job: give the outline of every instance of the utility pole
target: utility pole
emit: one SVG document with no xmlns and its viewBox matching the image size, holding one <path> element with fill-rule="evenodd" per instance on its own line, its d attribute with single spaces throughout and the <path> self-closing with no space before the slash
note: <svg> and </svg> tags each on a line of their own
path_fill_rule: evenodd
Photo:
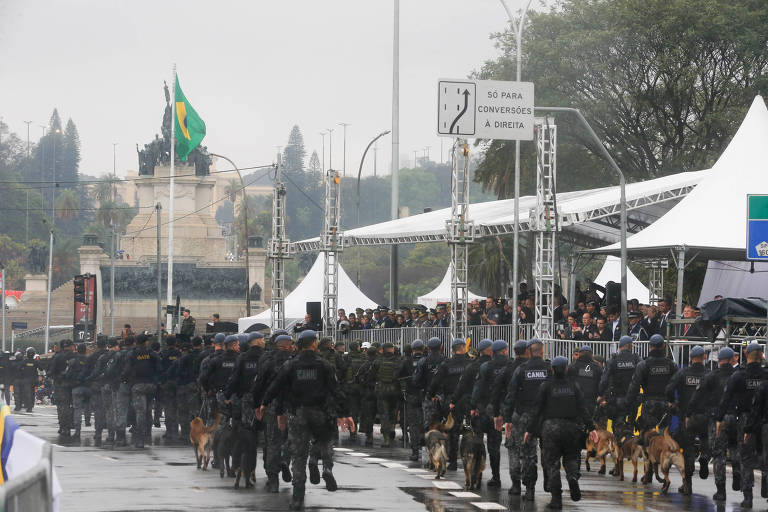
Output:
<svg viewBox="0 0 768 512">
<path fill-rule="evenodd" d="M 326 132 L 319 132 L 322 138 L 322 169 L 324 173 L 326 169 L 325 166 L 325 140 Z"/>
<path fill-rule="evenodd" d="M 52 269 L 54 237 L 54 232 L 51 228 L 49 236 L 49 255 L 48 276 L 47 289 L 46 312 L 46 318 L 44 339 L 45 345 L 45 353 L 47 353 L 49 349 L 50 331 L 51 309 L 52 274 Z"/>
<path fill-rule="evenodd" d="M 115 262 L 116 240 L 116 235 L 114 223 L 112 223 L 111 230 L 111 240 L 110 263 L 110 328 L 111 336 L 115 336 L 114 306 L 114 299 L 115 291 L 114 293 L 115 281 Z"/>
<path fill-rule="evenodd" d="M 286 190 L 281 175 L 281 156 L 278 152 L 277 158 L 273 200 L 272 219 L 272 236 L 269 242 L 269 256 L 272 270 L 271 289 L 271 330 L 281 329 L 285 328 L 284 291 L 284 260 L 292 257 L 293 249 L 292 245 L 286 236 L 285 223 Z"/>
<path fill-rule="evenodd" d="M 373 176 L 376 177 L 377 175 L 377 144 L 375 143 L 373 149 L 374 153 L 374 157 Z"/>
<path fill-rule="evenodd" d="M 157 296 L 156 303 L 156 317 L 157 339 L 158 343 L 162 343 L 162 292 L 161 269 L 161 204 L 159 201 L 155 207 L 157 216 L 156 225 L 156 265 Z"/>
<path fill-rule="evenodd" d="M 332 169 L 332 137 L 334 129 L 330 128 L 328 129 L 329 139 L 329 169 Z"/>
<path fill-rule="evenodd" d="M 346 178 L 346 143 L 347 127 L 351 125 L 348 123 L 339 123 L 339 125 L 343 127 L 343 165 L 342 176 Z"/>
<path fill-rule="evenodd" d="M 399 182 L 398 178 L 399 166 L 399 22 L 400 0 L 394 0 L 393 46 L 392 99 L 392 126 L 391 187 L 391 220 L 399 218 Z M 394 309 L 397 305 L 398 295 L 398 245 L 392 244 L 390 254 L 390 287 L 389 296 L 390 307 Z"/>
<path fill-rule="evenodd" d="M 30 124 L 34 121 L 25 121 L 23 122 L 27 124 L 27 157 L 29 158 L 31 153 L 30 152 Z"/>
</svg>

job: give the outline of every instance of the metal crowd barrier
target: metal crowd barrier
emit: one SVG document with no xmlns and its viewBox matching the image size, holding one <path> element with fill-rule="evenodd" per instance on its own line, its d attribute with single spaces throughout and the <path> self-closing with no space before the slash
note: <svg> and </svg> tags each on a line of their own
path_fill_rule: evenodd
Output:
<svg viewBox="0 0 768 512">
<path fill-rule="evenodd" d="M 24 473 L 8 481 L 0 487 L 0 503 L 3 507 L 1 512 L 53 512 L 52 469 L 52 446 L 49 442 L 44 444 L 43 451 L 43 456 L 38 464 Z"/>
</svg>

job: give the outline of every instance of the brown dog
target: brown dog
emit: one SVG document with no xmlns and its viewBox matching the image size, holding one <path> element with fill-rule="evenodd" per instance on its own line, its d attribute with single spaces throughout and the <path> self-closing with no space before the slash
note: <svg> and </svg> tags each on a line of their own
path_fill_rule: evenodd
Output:
<svg viewBox="0 0 768 512">
<path fill-rule="evenodd" d="M 209 462 L 213 443 L 213 437 L 212 433 L 218 428 L 220 421 L 220 414 L 217 413 L 213 424 L 209 426 L 205 425 L 201 417 L 194 417 L 190 422 L 190 435 L 189 437 L 195 453 L 198 469 L 206 470 Z"/>
<path fill-rule="evenodd" d="M 643 451 L 640 445 L 640 437 L 634 436 L 628 439 L 624 438 L 621 446 L 618 451 L 619 455 L 618 466 L 618 473 L 621 481 L 624 481 L 624 460 L 627 459 L 631 461 L 634 471 L 632 482 L 637 482 L 638 470 L 638 460 L 643 457 Z"/>
<path fill-rule="evenodd" d="M 481 488 L 482 475 L 485 468 L 486 456 L 486 452 L 482 432 L 478 435 L 469 427 L 462 428 L 462 434 L 460 446 L 460 452 L 463 463 L 465 478 L 465 490 L 473 490 Z"/>
<path fill-rule="evenodd" d="M 591 456 L 601 460 L 601 466 L 598 474 L 602 475 L 606 473 L 606 458 L 609 453 L 614 461 L 614 469 L 611 474 L 616 474 L 619 460 L 618 451 L 618 447 L 614 435 L 610 432 L 602 428 L 597 431 L 598 440 L 595 444 L 591 436 L 587 436 L 585 445 L 586 450 L 585 461 L 586 471 L 590 472 L 590 466 L 589 461 Z"/>
<path fill-rule="evenodd" d="M 429 430 L 425 435 L 425 442 L 430 462 L 436 473 L 436 479 L 440 479 L 445 473 L 447 469 L 447 453 L 445 444 L 447 440 L 445 433 L 453 428 L 454 424 L 453 415 L 449 413 L 447 420 L 444 423 L 436 422 L 431 423 Z"/>
<path fill-rule="evenodd" d="M 679 445 L 669 434 L 669 429 L 667 426 L 662 435 L 654 430 L 645 433 L 644 442 L 645 454 L 647 455 L 646 464 L 646 473 L 642 480 L 644 484 L 650 483 L 654 472 L 658 482 L 663 482 L 662 493 L 667 493 L 671 483 L 669 477 L 669 472 L 672 466 L 676 466 L 682 477 L 684 487 L 687 485 L 684 477 L 684 459 Z M 659 466 L 664 476 L 663 480 L 659 475 Z M 686 493 L 690 493 L 689 489 Z"/>
</svg>

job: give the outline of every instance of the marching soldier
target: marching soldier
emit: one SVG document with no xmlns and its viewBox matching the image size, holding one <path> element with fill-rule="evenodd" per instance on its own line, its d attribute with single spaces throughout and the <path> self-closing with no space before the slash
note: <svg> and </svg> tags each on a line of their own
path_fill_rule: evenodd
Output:
<svg viewBox="0 0 768 512">
<path fill-rule="evenodd" d="M 362 395 L 363 391 L 359 383 L 357 383 L 355 378 L 360 368 L 365 362 L 364 355 L 360 349 L 360 342 L 356 340 L 349 343 L 349 352 L 346 356 L 344 378 L 342 382 L 343 389 L 347 400 L 350 415 L 358 425 L 360 421 Z M 350 432 L 350 440 L 356 440 L 357 436 L 357 432 Z"/>
<path fill-rule="evenodd" d="M 26 358 L 17 362 L 15 370 L 14 394 L 15 404 L 15 411 L 19 411 L 24 406 L 27 412 L 32 412 L 35 401 L 35 391 L 38 381 L 38 376 L 39 364 L 35 359 L 35 349 L 31 347 L 26 349 Z"/>
<path fill-rule="evenodd" d="M 168 442 L 173 442 L 179 439 L 179 421 L 176 396 L 177 390 L 177 382 L 175 377 L 171 373 L 171 367 L 182 355 L 176 346 L 178 342 L 174 336 L 169 336 L 165 338 L 166 347 L 160 353 L 162 373 L 159 380 L 160 382 L 158 398 L 165 415 L 165 421 L 166 431 L 163 437 Z"/>
<path fill-rule="evenodd" d="M 106 413 L 101 394 L 101 383 L 98 379 L 95 370 L 99 360 L 103 356 L 109 352 L 106 350 L 107 340 L 103 337 L 98 337 L 96 343 L 97 350 L 87 357 L 87 362 L 88 376 L 87 380 L 90 387 L 90 394 L 89 403 L 94 415 L 95 441 L 95 446 L 101 446 L 102 438 L 102 433 L 106 425 Z"/>
<path fill-rule="evenodd" d="M 525 340 L 518 340 L 514 346 L 515 358 L 508 361 L 502 373 L 497 376 L 491 388 L 491 405 L 493 409 L 494 428 L 501 433 L 503 426 L 502 403 L 506 395 L 509 384 L 517 368 L 529 360 L 528 342 Z M 509 465 L 509 472 L 512 485 L 508 491 L 509 495 L 519 495 L 521 492 L 521 467 L 519 450 L 513 444 L 511 438 L 505 438 L 505 446 L 507 449 Z"/>
<path fill-rule="evenodd" d="M 178 418 L 181 433 L 180 440 L 189 438 L 190 423 L 191 419 L 200 414 L 200 394 L 198 388 L 195 362 L 201 353 L 202 339 L 194 336 L 191 343 L 183 343 L 182 348 L 182 356 L 173 363 L 172 370 L 176 383 L 176 399 Z"/>
<path fill-rule="evenodd" d="M 690 401 L 701 380 L 706 372 L 704 365 L 706 354 L 702 346 L 695 346 L 689 351 L 690 365 L 677 371 L 665 389 L 670 410 L 677 410 L 678 416 L 681 421 L 677 433 L 677 438 L 682 449 L 685 463 L 685 475 L 683 485 L 679 490 L 682 494 L 690 495 L 692 491 L 692 477 L 695 467 L 695 460 L 698 450 L 696 443 L 697 437 L 701 439 L 702 455 L 706 454 L 707 438 L 707 421 L 706 416 L 700 414 L 690 415 L 688 411 Z M 701 466 L 706 466 L 709 457 L 705 456 Z"/>
<path fill-rule="evenodd" d="M 525 439 L 525 432 L 535 412 L 537 396 L 540 387 L 550 376 L 550 363 L 543 359 L 543 344 L 539 339 L 534 339 L 529 342 L 530 359 L 516 370 L 509 384 L 503 407 L 504 428 L 506 437 L 511 440 L 511 449 L 518 451 L 521 465 L 521 480 L 526 489 L 524 500 L 529 501 L 535 500 L 535 486 L 537 479 L 537 472 L 538 460 L 535 439 L 535 431 Z M 513 475 L 513 490 L 511 494 L 519 494 L 519 485 Z"/>
<path fill-rule="evenodd" d="M 288 414 L 287 422 L 289 439 L 294 452 L 292 471 L 293 492 L 290 506 L 290 510 L 300 510 L 303 506 L 306 478 L 306 469 L 311 440 L 315 440 L 320 449 L 323 463 L 323 477 L 328 491 L 333 492 L 337 490 L 337 484 L 332 472 L 333 464 L 333 453 L 332 444 L 337 420 L 342 429 L 354 430 L 354 422 L 347 415 L 345 400 L 337 379 L 335 369 L 317 353 L 318 348 L 317 337 L 314 331 L 306 330 L 299 335 L 299 354 L 281 367 L 263 397 L 259 415 L 276 399 L 284 401 Z M 285 423 L 285 417 L 282 413 L 277 420 L 281 425 Z"/>
<path fill-rule="evenodd" d="M 665 342 L 661 335 L 656 334 L 651 337 L 649 344 L 650 352 L 646 359 L 637 364 L 624 402 L 630 411 L 635 410 L 641 387 L 643 391 L 641 416 L 637 420 L 642 439 L 642 433 L 659 425 L 667 412 L 666 388 L 678 368 L 674 362 L 666 357 Z"/>
<path fill-rule="evenodd" d="M 759 463 L 756 436 L 745 436 L 750 411 L 755 393 L 763 381 L 768 378 L 765 369 L 762 365 L 763 359 L 763 347 L 754 341 L 745 348 L 747 366 L 736 371 L 728 379 L 718 410 L 716 432 L 719 437 L 725 429 L 724 418 L 732 403 L 735 407 L 737 418 L 737 440 L 739 447 L 739 456 L 741 464 L 741 488 L 744 498 L 741 504 L 741 508 L 751 508 L 753 499 L 752 491 L 754 484 L 754 471 Z M 766 487 L 766 474 L 763 469 L 761 482 L 764 492 L 768 491 Z"/>
<path fill-rule="evenodd" d="M 717 491 L 713 497 L 713 501 L 723 501 L 727 498 L 725 492 L 726 472 L 726 454 L 730 449 L 732 462 L 733 478 L 733 490 L 740 490 L 741 472 L 737 453 L 735 403 L 729 404 L 724 414 L 721 435 L 717 436 L 717 411 L 728 380 L 735 370 L 735 353 L 730 347 L 723 347 L 718 354 L 718 367 L 704 376 L 701 380 L 690 401 L 686 413 L 686 424 L 694 415 L 705 415 L 708 420 L 708 428 L 707 435 L 710 445 L 710 450 L 713 463 L 713 471 Z M 708 475 L 708 465 L 700 460 L 700 477 L 704 480 Z"/>
<path fill-rule="evenodd" d="M 179 337 L 184 341 L 190 341 L 194 335 L 196 326 L 196 319 L 190 315 L 190 309 L 184 309 L 183 314 L 183 319 L 181 324 L 180 329 Z"/>
<path fill-rule="evenodd" d="M 548 469 L 545 473 L 549 479 L 548 486 L 552 499 L 546 509 L 558 510 L 562 508 L 562 485 L 560 475 L 561 460 L 565 471 L 572 501 L 578 501 L 582 498 L 578 482 L 579 476 L 579 457 L 584 431 L 591 432 L 594 436 L 594 426 L 583 395 L 578 384 L 566 376 L 568 361 L 564 356 L 557 356 L 552 362 L 553 378 L 540 385 L 532 412 L 523 439 L 523 444 L 530 443 L 531 438 L 539 436 L 542 440 L 542 465 Z"/>
<path fill-rule="evenodd" d="M 225 388 L 225 395 L 228 400 L 233 402 L 241 410 L 240 419 L 245 427 L 250 427 L 253 419 L 253 412 L 256 406 L 253 399 L 252 386 L 258 376 L 259 362 L 264 353 L 265 341 L 264 334 L 257 332 L 248 333 L 248 349 L 237 357 L 234 369 Z"/>
<path fill-rule="evenodd" d="M 394 435 L 395 416 L 400 395 L 396 374 L 399 361 L 394 352 L 394 344 L 387 342 L 382 345 L 383 354 L 374 360 L 368 371 L 370 375 L 366 380 L 375 382 L 374 386 L 376 397 L 378 416 L 381 422 L 382 448 L 388 448 Z"/>
<path fill-rule="evenodd" d="M 619 352 L 612 357 L 607 364 L 601 378 L 598 392 L 600 404 L 607 407 L 608 416 L 612 423 L 613 432 L 619 446 L 633 435 L 633 427 L 636 411 L 636 407 L 628 407 L 623 400 L 627 393 L 636 368 L 642 358 L 637 354 L 633 353 L 633 338 L 625 334 L 619 341 Z"/>
<path fill-rule="evenodd" d="M 107 431 L 107 435 L 106 442 L 113 446 L 116 434 L 114 409 L 112 399 L 112 392 L 111 385 L 106 376 L 107 368 L 119 349 L 118 342 L 118 338 L 111 338 L 106 342 L 107 350 L 99 356 L 96 362 L 89 378 L 92 383 L 92 393 L 100 395 L 100 404 L 103 416 L 103 424 Z M 97 412 L 96 419 L 96 425 L 97 429 L 95 433 L 94 442 L 96 447 L 102 446 L 102 431 L 98 430 L 99 420 L 99 416 Z"/>
<path fill-rule="evenodd" d="M 442 412 L 442 406 L 446 405 L 457 389 L 461 376 L 472 361 L 467 354 L 467 348 L 465 340 L 458 338 L 453 340 L 451 345 L 453 356 L 441 362 L 427 390 L 427 397 L 431 397 L 432 402 L 437 410 Z M 451 411 L 454 419 L 454 425 L 449 434 L 448 464 L 447 469 L 453 471 L 457 470 L 457 461 L 459 445 L 460 427 L 464 417 L 467 413 L 466 404 L 456 403 Z"/>
<path fill-rule="evenodd" d="M 507 342 L 501 340 L 497 340 L 492 343 L 493 359 L 482 364 L 474 386 L 470 405 L 472 412 L 472 416 L 478 420 L 481 432 L 486 433 L 489 459 L 493 477 L 487 482 L 487 487 L 500 487 L 500 458 L 501 432 L 496 430 L 493 418 L 493 406 L 491 402 L 491 387 L 496 380 L 503 373 L 509 362 Z"/>
<path fill-rule="evenodd" d="M 592 358 L 592 349 L 590 345 L 585 345 L 580 348 L 578 359 L 569 366 L 567 373 L 569 378 L 578 384 L 583 395 L 590 417 L 594 416 L 599 388 L 599 384 L 602 376 L 602 369 Z"/>
<path fill-rule="evenodd" d="M 122 374 L 122 380 L 130 385 L 131 393 L 131 402 L 136 413 L 136 422 L 132 440 L 135 448 L 140 449 L 144 447 L 145 441 L 151 442 L 151 400 L 156 391 L 158 377 L 162 369 L 161 357 L 147 346 L 147 336 L 139 334 L 136 338 L 136 346 L 128 356 Z"/>
<path fill-rule="evenodd" d="M 88 381 L 89 373 L 87 357 L 85 356 L 86 348 L 85 343 L 79 343 L 76 349 L 77 351 L 75 355 L 68 363 L 67 369 L 64 373 L 64 378 L 71 387 L 72 391 L 74 422 L 73 421 L 74 428 L 73 439 L 79 440 L 81 433 L 81 425 L 90 396 L 91 392 Z"/>
<path fill-rule="evenodd" d="M 51 376 L 54 380 L 57 412 L 59 424 L 59 432 L 66 441 L 70 436 L 70 432 L 73 427 L 72 392 L 72 387 L 64 376 L 69 360 L 76 356 L 72 340 L 66 339 L 61 342 L 61 350 L 55 355 L 51 364 Z"/>
<path fill-rule="evenodd" d="M 422 340 L 416 339 L 411 345 L 411 354 L 404 357 L 401 361 L 397 371 L 397 376 L 400 386 L 405 398 L 405 409 L 406 421 L 411 451 L 410 460 L 417 461 L 420 457 L 419 453 L 423 439 L 424 424 L 423 426 L 422 394 L 421 390 L 414 386 L 412 378 L 414 372 L 423 356 L 424 344 Z"/>
<path fill-rule="evenodd" d="M 425 426 L 428 426 L 436 413 L 436 404 L 432 401 L 432 397 L 428 392 L 432 380 L 439 366 L 445 358 L 442 352 L 442 343 L 439 338 L 433 337 L 428 340 L 427 345 L 429 351 L 427 355 L 420 360 L 414 372 L 412 379 L 413 385 L 424 393 L 422 408 Z"/>
</svg>

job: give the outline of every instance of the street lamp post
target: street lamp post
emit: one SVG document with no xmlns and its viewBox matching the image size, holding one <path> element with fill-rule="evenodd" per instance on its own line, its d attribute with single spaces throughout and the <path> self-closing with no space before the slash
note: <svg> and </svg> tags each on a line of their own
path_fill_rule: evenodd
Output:
<svg viewBox="0 0 768 512">
<path fill-rule="evenodd" d="M 326 169 L 325 166 L 325 140 L 326 132 L 319 132 L 322 138 L 322 169 L 324 173 Z"/>
<path fill-rule="evenodd" d="M 342 175 L 346 178 L 346 144 L 347 128 L 351 124 L 342 122 L 337 124 L 343 127 L 343 166 Z"/>
<path fill-rule="evenodd" d="M 241 172 L 235 163 L 230 159 L 222 155 L 213 153 L 209 153 L 210 155 L 227 161 L 234 169 L 237 173 L 240 180 L 241 186 L 244 223 L 245 247 L 246 286 L 246 316 L 251 316 L 250 272 L 249 257 L 249 236 L 248 223 L 247 200 L 247 196 L 244 181 Z"/>
<path fill-rule="evenodd" d="M 52 133 L 53 141 L 53 145 L 52 174 L 53 180 L 52 187 L 52 198 L 51 211 L 52 215 L 51 220 L 52 226 L 56 227 L 55 226 L 55 209 L 56 175 L 56 163 L 55 159 L 56 139 L 56 134 L 60 134 L 60 129 L 56 128 Z"/>
<path fill-rule="evenodd" d="M 520 141 L 516 140 L 515 145 L 514 200 L 513 253 L 513 286 L 512 301 L 513 345 L 518 339 L 518 313 L 517 308 L 518 304 L 519 272 L 518 274 L 519 260 L 519 208 L 520 186 Z M 521 82 L 521 58 L 522 36 L 527 10 L 529 9 L 532 0 L 528 0 L 526 5 L 521 14 L 516 25 L 515 20 L 511 9 L 506 0 L 500 0 L 505 10 L 516 37 L 516 80 Z"/>
<path fill-rule="evenodd" d="M 392 132 L 389 130 L 385 130 L 372 139 L 367 146 L 361 159 L 358 173 L 357 182 L 356 209 L 356 226 L 360 227 L 360 219 L 359 215 L 360 211 L 360 184 L 362 168 L 367 154 L 372 145 L 380 138 Z M 360 272 L 360 253 L 358 247 L 358 260 L 356 282 L 357 286 L 359 286 Z"/>
</svg>

